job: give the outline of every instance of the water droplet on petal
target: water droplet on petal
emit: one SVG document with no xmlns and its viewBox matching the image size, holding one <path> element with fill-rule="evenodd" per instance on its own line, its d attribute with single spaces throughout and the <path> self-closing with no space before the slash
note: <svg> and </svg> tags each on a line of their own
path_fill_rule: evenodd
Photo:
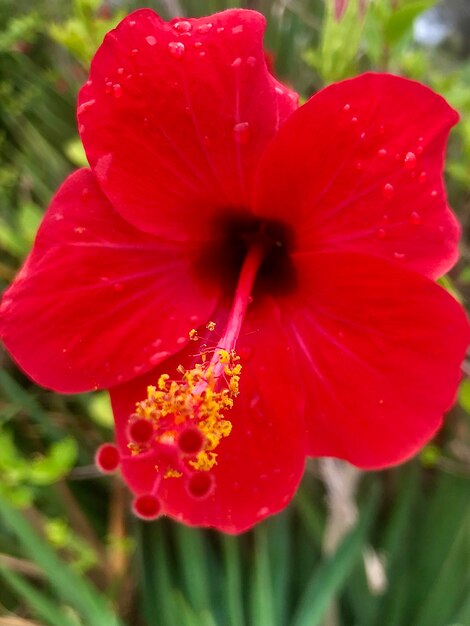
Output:
<svg viewBox="0 0 470 626">
<path fill-rule="evenodd" d="M 382 148 L 378 150 L 378 153 L 377 153 L 380 158 L 383 158 L 387 156 L 387 150 Z"/>
<path fill-rule="evenodd" d="M 132 20 L 130 21 L 129 22 L 129 26 L 134 27 L 136 25 L 136 21 Z"/>
<path fill-rule="evenodd" d="M 278 86 L 275 87 L 275 92 L 280 95 L 283 95 L 284 94 L 284 90 Z"/>
<path fill-rule="evenodd" d="M 232 62 L 231 66 L 234 68 L 237 68 L 241 66 L 242 62 L 242 59 L 239 57 L 238 57 Z"/>
<path fill-rule="evenodd" d="M 355 165 L 356 169 L 359 171 L 363 170 L 364 168 L 363 163 L 361 161 L 357 161 Z"/>
<path fill-rule="evenodd" d="M 386 183 L 383 187 L 382 191 L 383 195 L 386 199 L 391 199 L 394 195 L 395 191 L 394 187 L 390 183 Z"/>
<path fill-rule="evenodd" d="M 124 288 L 124 286 L 123 284 L 118 282 L 119 283 L 115 283 L 113 286 L 114 291 L 118 293 L 122 292 Z"/>
<path fill-rule="evenodd" d="M 217 33 L 221 34 L 222 33 L 226 30 L 225 29 L 224 27 L 221 27 L 217 28 Z"/>
<path fill-rule="evenodd" d="M 236 35 L 237 34 L 241 34 L 243 31 L 244 30 L 243 25 L 239 25 L 232 28 L 232 34 Z"/>
<path fill-rule="evenodd" d="M 405 259 L 405 253 L 395 252 L 394 253 L 394 258 L 398 260 L 402 260 Z"/>
<path fill-rule="evenodd" d="M 194 47 L 197 48 L 203 47 L 202 46 L 202 42 L 198 41 L 194 43 Z"/>
<path fill-rule="evenodd" d="M 87 101 L 83 103 L 78 107 L 77 112 L 79 115 L 85 112 L 91 108 L 96 102 L 96 101 L 97 100 L 93 99 Z"/>
<path fill-rule="evenodd" d="M 131 51 L 130 49 L 129 55 L 133 57 L 134 57 L 138 54 L 139 50 L 137 49 L 132 49 Z"/>
<path fill-rule="evenodd" d="M 107 81 L 105 84 L 105 93 L 108 94 L 112 93 L 113 88 L 113 84 L 112 81 Z"/>
<path fill-rule="evenodd" d="M 182 336 L 178 338 L 176 342 L 178 346 L 179 345 L 183 345 L 187 340 L 187 338 L 183 336 Z"/>
<path fill-rule="evenodd" d="M 93 83 L 92 84 L 92 80 L 88 80 L 86 83 L 87 88 L 88 87 L 91 87 Z"/>
<path fill-rule="evenodd" d="M 249 139 L 250 133 L 250 127 L 248 122 L 241 122 L 234 125 L 233 130 L 234 136 L 237 143 L 242 144 L 246 143 Z"/>
<path fill-rule="evenodd" d="M 406 169 L 411 170 L 415 168 L 417 163 L 417 159 L 415 153 L 411 152 L 408 152 L 405 156 L 404 161 L 404 165 Z"/>
<path fill-rule="evenodd" d="M 257 61 L 256 57 L 252 56 L 248 56 L 246 61 L 249 67 L 255 67 L 257 63 Z"/>
<path fill-rule="evenodd" d="M 350 104 L 345 104 L 343 108 L 344 113 L 345 112 L 348 112 L 351 108 Z"/>
<path fill-rule="evenodd" d="M 422 146 L 418 146 L 418 148 L 416 150 L 416 154 L 421 155 L 423 152 L 423 148 Z"/>
<path fill-rule="evenodd" d="M 86 187 L 82 189 L 81 196 L 83 201 L 87 201 L 89 199 L 90 193 L 89 189 Z"/>
<path fill-rule="evenodd" d="M 206 52 L 203 51 L 199 53 L 199 57 L 203 58 L 204 57 L 206 56 Z"/>
<path fill-rule="evenodd" d="M 381 228 L 379 230 L 378 228 L 376 235 L 377 233 L 377 238 L 382 240 L 386 238 L 386 233 L 385 229 Z"/>
<path fill-rule="evenodd" d="M 172 56 L 177 59 L 181 59 L 184 56 L 185 52 L 185 45 L 181 42 L 169 42 L 168 45 L 168 49 L 171 55 Z"/>
<path fill-rule="evenodd" d="M 358 122 L 358 118 L 355 116 L 351 118 L 351 122 L 354 124 L 356 124 Z"/>
<path fill-rule="evenodd" d="M 415 211 L 413 211 L 410 215 L 410 223 L 415 226 L 420 225 L 422 220 L 421 221 L 421 217 L 419 213 Z"/>
<path fill-rule="evenodd" d="M 78 130 L 80 135 L 84 133 L 85 129 L 85 125 L 81 124 L 80 123 Z"/>
<path fill-rule="evenodd" d="M 198 32 L 203 34 L 208 32 L 212 29 L 213 25 L 212 23 L 205 23 L 200 25 L 199 25 L 197 29 Z"/>
<path fill-rule="evenodd" d="M 418 178 L 418 180 L 420 183 L 424 183 L 426 181 L 427 177 L 427 173 L 424 171 L 422 172 L 421 172 Z"/>
<path fill-rule="evenodd" d="M 121 67 L 117 69 L 117 73 L 120 75 L 124 74 L 124 70 L 125 71 L 123 67 Z"/>
<path fill-rule="evenodd" d="M 119 98 L 122 96 L 123 92 L 123 90 L 120 84 L 118 83 L 117 83 L 113 85 L 113 96 L 118 99 Z"/>
<path fill-rule="evenodd" d="M 173 24 L 173 27 L 177 32 L 182 33 L 188 33 L 192 28 L 191 22 L 184 20 L 177 22 Z"/>
<path fill-rule="evenodd" d="M 150 46 L 154 46 L 157 44 L 157 40 L 154 36 L 150 35 L 145 38 L 145 39 L 148 45 Z"/>
<path fill-rule="evenodd" d="M 436 197 L 438 194 L 439 193 L 435 190 L 433 190 L 432 192 L 431 190 L 431 195 L 432 197 Z"/>
</svg>

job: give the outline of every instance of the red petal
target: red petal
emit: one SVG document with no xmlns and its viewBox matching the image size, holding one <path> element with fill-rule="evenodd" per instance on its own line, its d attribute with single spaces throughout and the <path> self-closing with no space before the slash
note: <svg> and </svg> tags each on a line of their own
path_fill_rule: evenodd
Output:
<svg viewBox="0 0 470 626">
<path fill-rule="evenodd" d="M 127 17 L 115 30 L 108 34 L 93 60 L 89 80 L 80 92 L 78 112 L 79 125 L 87 156 L 101 186 L 117 210 L 133 224 L 144 230 L 177 240 L 207 237 L 208 222 L 223 208 L 246 209 L 249 205 L 254 172 L 262 153 L 282 122 L 297 107 L 297 96 L 277 82 L 267 71 L 262 42 L 266 20 L 254 11 L 231 10 L 205 18 L 164 23 L 152 10 L 142 9 Z"/>
<path fill-rule="evenodd" d="M 367 74 L 330 86 L 318 93 L 292 116 L 269 147 L 260 166 L 255 211 L 259 214 L 286 220 L 297 226 L 298 248 L 303 251 L 334 250 L 354 250 L 396 260 L 431 277 L 436 277 L 446 272 L 456 261 L 459 226 L 447 206 L 442 177 L 444 153 L 449 129 L 458 121 L 458 116 L 441 97 L 420 84 L 391 75 Z"/>
<path fill-rule="evenodd" d="M 190 327 L 207 319 L 214 307 L 217 297 L 195 279 L 192 266 L 199 252 L 194 245 L 164 244 L 152 237 L 140 232 L 123 220 L 111 207 L 88 170 L 81 170 L 71 175 L 57 193 L 43 221 L 32 254 L 14 283 L 5 293 L 0 310 L 0 334 L 10 352 L 30 377 L 40 384 L 62 392 L 76 392 L 99 387 L 107 387 L 147 371 L 186 344 Z"/>
<path fill-rule="evenodd" d="M 295 366 L 279 318 L 279 311 L 274 304 L 266 302 L 263 308 L 255 309 L 251 318 L 247 320 L 238 347 L 243 368 L 240 383 L 240 395 L 235 399 L 234 408 L 225 414 L 233 423 L 232 433 L 218 445 L 218 463 L 211 471 L 216 482 L 208 498 L 199 499 L 189 496 L 183 478 L 163 479 L 158 495 L 161 499 L 166 514 L 190 525 L 212 526 L 229 533 L 243 532 L 263 518 L 284 508 L 295 492 L 303 472 L 305 455 L 304 432 L 302 417 L 303 394 L 295 374 Z M 181 363 L 186 363 L 195 346 L 170 359 L 156 371 L 111 390 L 111 395 L 116 423 L 117 438 L 122 454 L 128 454 L 126 432 L 127 421 L 137 402 L 145 397 L 147 385 L 154 384 L 162 371 L 170 373 Z M 131 462 L 123 462 L 122 468 L 125 480 L 136 494 L 152 492 L 156 460 L 151 453 L 134 456 Z"/>
<path fill-rule="evenodd" d="M 441 424 L 443 414 L 453 403 L 460 375 L 460 368 L 470 337 L 468 323 L 462 308 L 445 290 L 418 274 L 401 268 L 390 262 L 357 253 L 322 253 L 298 258 L 299 290 L 297 298 L 284 302 L 284 326 L 291 336 L 291 344 L 297 355 L 308 397 L 305 415 L 309 434 L 309 454 L 317 456 L 336 456 L 363 468 L 379 468 L 400 462 L 411 456 L 433 436 Z"/>
</svg>

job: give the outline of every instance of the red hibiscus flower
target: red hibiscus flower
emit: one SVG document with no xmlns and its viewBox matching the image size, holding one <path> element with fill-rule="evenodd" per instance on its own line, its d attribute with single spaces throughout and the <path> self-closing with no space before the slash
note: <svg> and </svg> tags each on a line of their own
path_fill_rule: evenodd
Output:
<svg viewBox="0 0 470 626">
<path fill-rule="evenodd" d="M 420 84 L 390 75 L 369 74 L 325 88 L 297 110 L 297 96 L 275 80 L 266 67 L 262 44 L 265 19 L 253 11 L 232 10 L 202 19 L 164 22 L 151 10 L 141 10 L 128 17 L 105 38 L 92 63 L 90 77 L 79 96 L 78 123 L 91 168 L 72 173 L 59 190 L 45 216 L 32 251 L 18 277 L 2 299 L 0 330 L 4 343 L 22 368 L 38 383 L 64 393 L 109 387 L 116 419 L 117 447 L 102 447 L 97 462 L 106 470 L 118 466 L 135 496 L 134 509 L 141 517 L 154 518 L 161 512 L 192 525 L 211 526 L 237 533 L 287 505 L 300 481 L 306 456 L 333 455 L 363 468 L 381 468 L 407 459 L 432 437 L 452 403 L 469 334 L 466 318 L 458 302 L 432 281 L 454 265 L 459 228 L 446 203 L 442 174 L 446 135 L 458 116 L 442 98 Z"/>
</svg>

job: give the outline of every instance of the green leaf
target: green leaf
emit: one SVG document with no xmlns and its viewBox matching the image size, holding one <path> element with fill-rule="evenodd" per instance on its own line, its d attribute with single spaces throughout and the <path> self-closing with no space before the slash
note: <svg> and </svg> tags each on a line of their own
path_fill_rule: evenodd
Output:
<svg viewBox="0 0 470 626">
<path fill-rule="evenodd" d="M 63 608 L 50 600 L 45 594 L 40 592 L 27 581 L 0 563 L 0 575 L 5 581 L 29 606 L 34 613 L 34 617 L 40 618 L 46 621 L 49 626 L 77 626 L 78 622 L 74 620 L 64 612 Z"/>
<path fill-rule="evenodd" d="M 357 561 L 361 556 L 367 534 L 374 516 L 377 502 L 376 494 L 372 495 L 362 511 L 362 515 L 354 529 L 349 532 L 343 540 L 334 555 L 325 561 L 315 571 L 308 583 L 296 611 L 291 626 L 317 626 L 321 621 L 332 600 L 340 591 Z"/>
<path fill-rule="evenodd" d="M 75 609 L 81 616 L 88 626 L 122 626 L 120 620 L 111 612 L 104 597 L 93 589 L 87 582 L 59 558 L 46 542 L 35 533 L 20 512 L 16 511 L 4 498 L 0 497 L 0 515 L 10 532 L 14 533 L 22 547 L 31 559 L 41 567 L 46 575 L 51 587 L 61 600 Z"/>
</svg>

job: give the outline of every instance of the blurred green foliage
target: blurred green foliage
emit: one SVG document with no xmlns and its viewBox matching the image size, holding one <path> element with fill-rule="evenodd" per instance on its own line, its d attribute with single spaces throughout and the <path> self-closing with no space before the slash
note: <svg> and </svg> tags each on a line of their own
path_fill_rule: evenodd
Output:
<svg viewBox="0 0 470 626">
<path fill-rule="evenodd" d="M 333 516 L 325 497 L 325 486 L 315 465 L 311 466 L 292 507 L 239 538 L 179 526 L 167 521 L 145 525 L 129 517 L 127 495 L 119 481 L 98 476 L 92 464 L 96 446 L 110 437 L 112 418 L 106 394 L 61 397 L 36 387 L 16 370 L 5 354 L 0 354 L 0 579 L 0 615 L 19 617 L 49 626 L 403 626 L 470 626 L 470 486 L 470 383 L 463 381 L 458 406 L 448 418 L 446 428 L 419 458 L 398 469 L 364 475 L 355 497 L 359 517 L 331 555 L 324 552 L 325 536 Z M 86 162 L 75 128 L 75 99 L 92 55 L 105 33 L 138 2 L 111 3 L 98 0 L 0 0 L 0 289 L 6 286 L 27 254 L 43 211 L 65 174 Z M 368 69 L 395 72 L 427 83 L 444 95 L 459 111 L 463 119 L 452 135 L 447 168 L 449 196 L 463 223 L 462 260 L 445 282 L 468 305 L 470 267 L 468 246 L 470 182 L 470 59 L 457 56 L 452 46 L 422 47 L 412 38 L 413 19 L 433 4 L 432 0 L 351 0 L 341 21 L 336 21 L 332 3 L 320 0 L 252 0 L 245 5 L 262 11 L 268 19 L 266 45 L 272 54 L 276 73 L 306 98 L 326 84 Z M 147 4 L 168 18 L 172 10 L 194 16 L 245 4 L 220 0 L 155 0 Z"/>
</svg>

